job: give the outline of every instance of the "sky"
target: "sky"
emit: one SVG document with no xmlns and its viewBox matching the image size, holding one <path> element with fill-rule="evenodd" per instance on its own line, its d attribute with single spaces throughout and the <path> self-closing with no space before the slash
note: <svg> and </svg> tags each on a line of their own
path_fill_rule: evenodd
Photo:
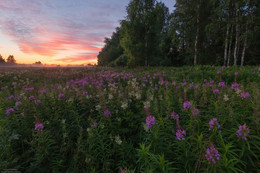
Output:
<svg viewBox="0 0 260 173">
<path fill-rule="evenodd" d="M 112 33 L 119 24 L 119 21 L 123 19 L 126 15 L 126 10 L 129 0 L 0 0 L 0 53 L 5 59 L 10 55 L 14 55 L 17 63 L 26 64 L 31 64 L 39 60 L 44 64 L 75 65 L 83 64 L 85 65 L 89 63 L 93 64 L 97 63 L 97 56 L 104 44 L 104 37 L 110 37 Z M 172 12 L 175 0 L 161 0 Z"/>
</svg>

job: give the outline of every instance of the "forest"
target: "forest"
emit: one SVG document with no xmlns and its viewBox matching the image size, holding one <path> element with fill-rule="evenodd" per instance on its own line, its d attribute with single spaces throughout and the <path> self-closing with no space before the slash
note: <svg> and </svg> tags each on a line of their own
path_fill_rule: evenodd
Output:
<svg viewBox="0 0 260 173">
<path fill-rule="evenodd" d="M 98 55 L 98 66 L 172 66 L 195 65 L 214 65 L 218 66 L 245 65 L 256 65 L 260 64 L 260 12 L 259 7 L 260 1 L 254 0 L 179 0 L 173 1 L 174 10 L 171 14 L 168 7 L 163 3 L 155 0 L 131 0 L 126 8 L 127 14 L 120 22 L 120 26 L 116 28 L 111 37 L 104 39 L 104 46 Z"/>
</svg>

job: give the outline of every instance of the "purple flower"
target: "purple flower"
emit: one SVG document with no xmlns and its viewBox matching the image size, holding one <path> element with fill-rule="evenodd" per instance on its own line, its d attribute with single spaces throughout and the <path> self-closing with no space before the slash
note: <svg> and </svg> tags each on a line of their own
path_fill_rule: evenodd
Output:
<svg viewBox="0 0 260 173">
<path fill-rule="evenodd" d="M 97 125 L 96 121 L 95 123 L 94 121 L 91 125 L 91 127 L 96 127 Z"/>
<path fill-rule="evenodd" d="M 193 84 L 192 84 L 189 85 L 191 90 L 193 88 Z"/>
<path fill-rule="evenodd" d="M 209 149 L 208 147 L 205 155 L 206 159 L 209 161 L 209 164 L 214 163 L 212 164 L 216 164 L 216 160 L 219 160 L 220 156 L 220 154 L 219 154 L 217 149 L 213 146 L 212 145 Z"/>
<path fill-rule="evenodd" d="M 12 95 L 7 98 L 10 100 L 11 100 L 15 97 Z"/>
<path fill-rule="evenodd" d="M 210 82 L 210 84 L 214 84 L 214 80 L 211 79 Z"/>
<path fill-rule="evenodd" d="M 179 115 L 177 113 L 173 112 L 171 114 L 171 119 L 177 120 L 178 118 L 179 120 Z"/>
<path fill-rule="evenodd" d="M 183 82 L 183 86 L 186 86 L 187 84 L 187 82 Z"/>
<path fill-rule="evenodd" d="M 239 88 L 239 84 L 235 82 L 231 85 L 233 86 L 230 88 L 234 90 Z"/>
<path fill-rule="evenodd" d="M 183 104 L 184 110 L 188 111 L 191 106 L 191 103 L 189 101 L 185 101 Z"/>
<path fill-rule="evenodd" d="M 157 124 L 154 116 L 150 115 L 151 116 L 147 116 L 146 119 L 146 124 L 149 130 L 151 131 L 152 127 L 153 126 Z"/>
<path fill-rule="evenodd" d="M 23 104 L 19 101 L 17 102 L 16 102 L 15 106 L 17 107 Z"/>
<path fill-rule="evenodd" d="M 216 89 L 214 90 L 213 91 L 213 92 L 215 95 L 219 93 L 219 91 L 220 90 Z"/>
<path fill-rule="evenodd" d="M 9 115 L 13 112 L 14 112 L 14 109 L 12 108 L 10 108 L 6 110 L 6 114 Z"/>
<path fill-rule="evenodd" d="M 36 105 L 38 105 L 42 102 L 38 99 L 34 101 Z"/>
<path fill-rule="evenodd" d="M 242 92 L 241 95 L 242 100 L 244 100 L 246 98 L 250 98 L 251 97 L 249 93 L 247 92 Z"/>
<path fill-rule="evenodd" d="M 126 168 L 122 169 L 120 169 L 120 173 L 129 173 L 129 170 L 128 172 Z"/>
<path fill-rule="evenodd" d="M 43 125 L 39 120 L 40 119 L 36 118 L 35 125 L 35 130 L 39 131 L 43 131 L 44 126 Z"/>
<path fill-rule="evenodd" d="M 44 89 L 39 91 L 41 95 L 44 95 L 47 91 Z"/>
<path fill-rule="evenodd" d="M 192 114 L 193 116 L 197 116 L 201 113 L 200 112 L 197 108 L 193 107 L 192 110 Z"/>
<path fill-rule="evenodd" d="M 209 129 L 210 131 L 215 128 L 220 129 L 220 127 L 219 123 L 218 123 L 216 118 L 213 118 L 213 119 L 209 121 L 209 126 L 210 128 Z M 221 130 L 218 131 L 221 132 Z"/>
<path fill-rule="evenodd" d="M 63 93 L 60 93 L 59 96 L 59 100 L 60 100 L 66 97 L 65 96 Z"/>
<path fill-rule="evenodd" d="M 246 124 L 239 126 L 239 128 L 236 133 L 238 134 L 236 134 L 238 138 L 240 137 L 245 140 L 247 140 L 247 136 L 249 135 L 250 131 L 246 126 Z"/>
<path fill-rule="evenodd" d="M 203 84 L 202 87 L 202 88 L 206 88 L 207 86 L 207 84 Z"/>
<path fill-rule="evenodd" d="M 29 99 L 30 100 L 34 100 L 36 98 L 34 96 L 30 96 Z"/>
<path fill-rule="evenodd" d="M 240 73 L 237 72 L 235 72 L 235 76 L 236 76 Z"/>
<path fill-rule="evenodd" d="M 217 70 L 217 74 L 220 74 L 222 72 L 218 71 Z"/>
<path fill-rule="evenodd" d="M 219 87 L 225 88 L 223 87 L 225 87 L 225 83 L 223 82 L 219 82 L 218 88 Z"/>
<path fill-rule="evenodd" d="M 175 81 L 173 81 L 172 84 L 173 87 L 175 85 Z"/>
<path fill-rule="evenodd" d="M 110 111 L 106 108 L 104 110 L 104 114 L 107 119 L 109 116 L 111 116 L 111 115 Z"/>
<path fill-rule="evenodd" d="M 176 133 L 176 136 L 179 141 L 181 140 L 185 140 L 186 133 L 185 130 L 179 129 L 178 129 Z"/>
</svg>

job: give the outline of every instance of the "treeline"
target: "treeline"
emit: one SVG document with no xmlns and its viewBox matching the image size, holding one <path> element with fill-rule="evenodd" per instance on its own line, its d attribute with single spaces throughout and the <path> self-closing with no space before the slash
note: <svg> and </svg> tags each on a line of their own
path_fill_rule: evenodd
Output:
<svg viewBox="0 0 260 173">
<path fill-rule="evenodd" d="M 111 38 L 105 38 L 105 44 L 98 56 L 98 66 L 151 66 L 162 65 L 166 66 L 171 65 L 177 66 L 197 64 L 226 65 L 253 65 L 260 64 L 260 21 L 259 0 L 176 0 L 173 13 L 169 13 L 169 10 L 164 3 L 153 0 L 131 0 L 126 9 L 128 15 L 120 23 L 120 25 L 112 35 Z"/>
<path fill-rule="evenodd" d="M 0 66 L 7 65 L 15 65 L 16 63 L 16 61 L 13 55 L 9 55 L 7 59 L 5 60 L 1 54 L 0 55 Z"/>
</svg>

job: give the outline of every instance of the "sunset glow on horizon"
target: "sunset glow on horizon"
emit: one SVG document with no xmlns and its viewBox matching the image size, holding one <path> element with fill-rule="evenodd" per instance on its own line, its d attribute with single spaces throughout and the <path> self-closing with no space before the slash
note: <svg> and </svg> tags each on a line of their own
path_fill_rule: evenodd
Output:
<svg viewBox="0 0 260 173">
<path fill-rule="evenodd" d="M 97 64 L 97 56 L 104 44 L 103 42 L 105 37 L 110 37 L 112 33 L 119 24 L 119 21 L 123 19 L 126 14 L 126 7 L 130 0 L 109 0 L 111 1 L 98 0 L 94 1 L 90 0 L 63 0 L 65 1 L 51 0 L 36 1 L 30 0 L 0 0 L 0 54 L 6 59 L 9 55 L 13 55 L 18 63 L 23 64 L 31 64 L 37 61 L 41 61 L 44 64 L 77 65 L 84 64 Z M 164 0 L 163 2 L 170 8 L 174 5 L 172 0 Z"/>
</svg>

